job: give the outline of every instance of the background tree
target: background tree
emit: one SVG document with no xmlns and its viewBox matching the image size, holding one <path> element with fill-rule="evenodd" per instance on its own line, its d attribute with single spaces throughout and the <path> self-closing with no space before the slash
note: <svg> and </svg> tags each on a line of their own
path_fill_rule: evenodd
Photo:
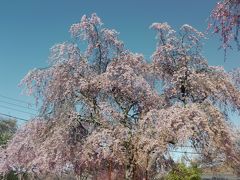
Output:
<svg viewBox="0 0 240 180">
<path fill-rule="evenodd" d="M 104 179 L 152 179 L 161 173 L 168 171 L 174 163 L 171 151 L 177 148 L 188 145 L 199 154 L 213 161 L 224 161 L 235 167 L 239 167 L 239 158 L 236 143 L 236 134 L 227 120 L 228 109 L 239 111 L 240 107 L 240 92 L 237 85 L 233 83 L 232 77 L 220 67 L 209 66 L 201 54 L 201 41 L 205 36 L 189 25 L 183 25 L 177 33 L 166 23 L 153 23 L 150 27 L 156 31 L 157 45 L 150 64 L 141 55 L 132 53 L 124 48 L 123 44 L 118 38 L 118 33 L 114 30 L 104 28 L 100 18 L 94 13 L 91 17 L 83 16 L 80 22 L 71 26 L 70 31 L 73 37 L 73 42 L 68 42 L 55 45 L 51 50 L 49 66 L 43 69 L 35 69 L 29 72 L 20 84 L 25 85 L 27 93 L 34 96 L 41 105 L 41 113 L 17 132 L 5 151 L 0 154 L 0 172 L 5 172 L 15 168 L 20 172 L 28 172 L 34 174 L 42 174 L 53 173 L 59 175 L 66 173 L 76 175 L 80 177 L 87 175 L 92 178 L 97 177 Z M 79 49 L 85 46 L 86 50 Z"/>
<path fill-rule="evenodd" d="M 0 146 L 3 146 L 7 144 L 7 143 L 11 138 L 16 131 L 17 129 L 16 121 L 15 119 L 11 119 L 1 118 L 0 116 Z"/>
<path fill-rule="evenodd" d="M 5 147 L 7 143 L 12 137 L 15 132 L 16 132 L 17 128 L 16 120 L 14 119 L 12 119 L 0 118 L 0 148 L 5 148 Z M 18 179 L 16 175 L 15 175 L 13 171 L 12 171 L 3 177 L 4 176 L 0 176 L 1 179 L 6 179 L 13 180 Z"/>
</svg>

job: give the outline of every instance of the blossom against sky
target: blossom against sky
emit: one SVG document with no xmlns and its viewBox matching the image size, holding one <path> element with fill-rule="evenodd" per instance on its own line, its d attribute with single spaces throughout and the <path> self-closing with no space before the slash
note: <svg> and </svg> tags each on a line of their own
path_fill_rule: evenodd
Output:
<svg viewBox="0 0 240 180">
<path fill-rule="evenodd" d="M 71 40 L 69 32 L 70 25 L 79 21 L 83 14 L 89 15 L 95 12 L 102 18 L 104 22 L 108 27 L 113 28 L 120 32 L 120 39 L 123 40 L 127 48 L 134 52 L 143 53 L 146 59 L 149 59 L 155 48 L 155 37 L 154 32 L 148 28 L 154 22 L 167 22 L 173 27 L 177 29 L 184 24 L 189 24 L 201 31 L 206 31 L 207 27 L 207 19 L 217 0 L 206 1 L 190 0 L 179 1 L 175 0 L 162 1 L 150 0 L 133 0 L 129 1 L 125 0 L 118 1 L 104 0 L 100 1 L 94 0 L 73 0 L 69 1 L 63 0 L 54 0 L 50 1 L 46 0 L 38 1 L 27 0 L 23 1 L 2 0 L 0 7 L 0 20 L 1 24 L 0 33 L 0 84 L 0 95 L 4 95 L 13 98 L 33 102 L 32 98 L 20 95 L 22 89 L 18 87 L 19 82 L 29 70 L 35 67 L 45 67 L 49 54 L 49 50 L 54 44 L 68 40 Z M 212 65 L 222 65 L 228 70 L 239 67 L 240 63 L 240 59 L 239 52 L 233 51 L 229 51 L 228 57 L 226 62 L 224 62 L 223 51 L 217 49 L 220 45 L 218 38 L 210 35 L 208 40 L 206 40 L 204 48 L 204 55 Z M 32 115 L 4 108 L 5 104 L 0 102 L 0 112 L 29 119 Z M 0 101 L 5 101 L 10 102 L 9 99 L 0 98 Z M 21 110 L 36 114 L 30 109 Z M 15 109 L 20 108 L 7 105 Z"/>
</svg>

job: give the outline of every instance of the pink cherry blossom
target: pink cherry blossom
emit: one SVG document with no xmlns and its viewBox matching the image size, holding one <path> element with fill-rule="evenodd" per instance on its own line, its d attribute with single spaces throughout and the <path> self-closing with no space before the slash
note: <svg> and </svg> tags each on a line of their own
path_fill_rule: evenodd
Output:
<svg viewBox="0 0 240 180">
<path fill-rule="evenodd" d="M 213 10 L 211 14 L 209 25 L 209 28 L 213 29 L 213 32 L 219 35 L 221 39 L 222 43 L 221 47 L 225 50 L 225 54 L 227 49 L 232 47 L 231 42 L 232 40 L 236 41 L 236 43 L 239 50 L 240 48 L 239 39 L 239 35 L 240 15 L 240 1 L 238 0 L 222 0 L 218 2 L 216 6 Z"/>
</svg>

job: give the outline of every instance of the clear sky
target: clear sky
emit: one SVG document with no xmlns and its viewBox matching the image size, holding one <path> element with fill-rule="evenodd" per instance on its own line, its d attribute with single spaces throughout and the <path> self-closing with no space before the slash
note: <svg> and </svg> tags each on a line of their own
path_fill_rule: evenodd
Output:
<svg viewBox="0 0 240 180">
<path fill-rule="evenodd" d="M 106 27 L 113 28 L 120 32 L 120 38 L 125 42 L 125 46 L 133 52 L 143 53 L 148 60 L 155 47 L 155 35 L 153 31 L 149 29 L 149 25 L 154 22 L 167 22 L 176 29 L 185 24 L 189 24 L 201 31 L 206 31 L 207 25 L 207 20 L 212 8 L 216 5 L 216 0 L 119 0 L 21 0 L 1 0 L 0 5 L 0 103 L 0 113 L 3 113 L 28 119 L 31 115 L 6 108 L 5 106 L 23 111 L 35 113 L 33 110 L 21 108 L 10 103 L 26 106 L 26 104 L 1 97 L 4 96 L 33 103 L 33 99 L 25 96 L 21 96 L 21 88 L 18 87 L 19 82 L 30 69 L 37 67 L 46 67 L 49 52 L 49 48 L 56 43 L 65 41 L 71 39 L 68 32 L 70 25 L 79 21 L 82 15 L 86 14 L 89 15 L 95 11 L 101 18 Z M 209 40 L 205 42 L 203 53 L 211 65 L 222 65 L 228 70 L 240 66 L 240 52 L 234 51 L 230 51 L 226 62 L 224 62 L 222 50 L 218 50 L 220 43 L 217 37 L 213 36 L 209 36 Z M 234 117 L 235 121 L 239 121 L 238 117 Z"/>
</svg>

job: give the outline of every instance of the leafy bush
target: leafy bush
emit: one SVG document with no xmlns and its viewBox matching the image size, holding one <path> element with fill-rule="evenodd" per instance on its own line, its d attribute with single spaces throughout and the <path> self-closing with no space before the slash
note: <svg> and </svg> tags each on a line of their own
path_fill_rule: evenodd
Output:
<svg viewBox="0 0 240 180">
<path fill-rule="evenodd" d="M 197 165 L 193 164 L 190 166 L 189 167 L 187 166 L 183 163 L 178 163 L 168 174 L 166 177 L 167 180 L 200 180 L 201 178 L 201 171 L 198 167 Z"/>
</svg>

